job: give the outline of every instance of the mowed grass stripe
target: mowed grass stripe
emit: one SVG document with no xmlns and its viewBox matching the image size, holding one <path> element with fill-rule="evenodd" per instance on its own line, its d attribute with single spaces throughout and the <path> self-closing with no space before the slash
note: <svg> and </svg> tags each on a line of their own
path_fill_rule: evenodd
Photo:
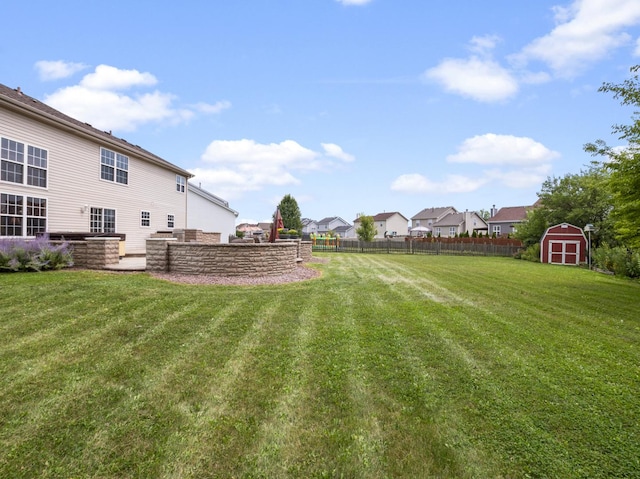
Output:
<svg viewBox="0 0 640 479">
<path fill-rule="evenodd" d="M 640 285 L 572 268 L 557 268 L 495 258 L 428 257 L 404 255 L 327 255 L 321 279 L 291 285 L 250 287 L 216 287 L 177 285 L 140 275 L 71 272 L 39 275 L 12 275 L 17 290 L 26 294 L 50 283 L 57 297 L 41 299 L 41 309 L 53 309 L 66 300 L 81 312 L 109 311 L 107 321 L 116 325 L 68 364 L 61 361 L 51 365 L 44 391 L 7 380 L 0 407 L 20 409 L 8 423 L 0 413 L 0 477 L 526 477 L 632 477 L 638 469 L 640 416 L 639 319 Z M 48 356 L 47 346 L 64 344 L 64 333 L 81 342 L 73 327 L 60 330 L 53 321 L 48 339 L 35 339 L 47 322 L 23 328 L 25 360 Z M 39 428 L 20 429 L 22 393 L 40 395 L 38 407 L 50 406 L 58 415 L 39 414 Z M 2 303 L 17 314 L 0 322 L 12 331 L 19 331 L 20 309 L 5 296 Z M 22 350 L 0 336 L 0 355 Z M 78 318 L 61 314 L 61 320 L 70 325 Z M 76 291 L 81 286 L 86 301 Z"/>
</svg>

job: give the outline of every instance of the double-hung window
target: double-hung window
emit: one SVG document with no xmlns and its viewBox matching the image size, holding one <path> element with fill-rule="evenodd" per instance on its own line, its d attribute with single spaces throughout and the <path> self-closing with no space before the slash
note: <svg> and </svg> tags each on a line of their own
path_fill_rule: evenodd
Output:
<svg viewBox="0 0 640 479">
<path fill-rule="evenodd" d="M 0 196 L 0 236 L 35 236 L 36 234 L 46 232 L 47 206 L 47 200 L 42 198 L 2 193 Z"/>
<path fill-rule="evenodd" d="M 449 237 L 454 237 L 457 233 L 457 228 L 455 227 L 450 227 L 449 232 Z"/>
<path fill-rule="evenodd" d="M 104 148 L 101 148 L 101 179 L 127 185 L 128 183 L 128 170 L 129 158 L 126 156 Z"/>
<path fill-rule="evenodd" d="M 47 188 L 48 151 L 43 149 L 12 140 L 3 137 L 0 141 L 0 180 L 13 183 L 24 184 L 32 186 Z M 26 156 L 26 176 L 25 173 L 25 148 L 27 153 Z"/>
<path fill-rule="evenodd" d="M 95 233 L 114 233 L 116 230 L 116 211 L 113 209 L 93 207 L 92 206 L 90 216 L 90 232 Z"/>
<path fill-rule="evenodd" d="M 498 236 L 501 234 L 501 225 L 493 225 L 492 232 Z"/>
<path fill-rule="evenodd" d="M 150 227 L 150 212 L 148 211 L 141 211 L 141 221 L 140 225 L 143 227 Z"/>
<path fill-rule="evenodd" d="M 173 229 L 175 224 L 175 216 L 172 214 L 168 214 L 167 217 L 167 227 Z"/>
<path fill-rule="evenodd" d="M 184 193 L 185 191 L 186 179 L 185 177 L 180 175 L 176 175 L 176 188 L 177 192 Z"/>
</svg>

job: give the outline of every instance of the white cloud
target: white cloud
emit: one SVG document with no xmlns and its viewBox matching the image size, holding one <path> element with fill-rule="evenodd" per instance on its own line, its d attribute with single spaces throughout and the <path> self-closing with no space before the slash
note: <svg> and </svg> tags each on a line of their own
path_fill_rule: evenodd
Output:
<svg viewBox="0 0 640 479">
<path fill-rule="evenodd" d="M 292 140 L 286 140 L 279 143 L 261 144 L 249 139 L 240 140 L 217 140 L 210 143 L 200 159 L 209 166 L 189 170 L 195 175 L 194 182 L 199 182 L 226 199 L 235 199 L 247 192 L 257 191 L 269 186 L 283 186 L 301 184 L 297 175 L 311 172 L 331 171 L 336 165 L 335 159 L 345 162 L 353 161 L 353 156 L 344 152 L 340 146 L 330 143 L 323 143 L 324 154 L 307 148 Z"/>
<path fill-rule="evenodd" d="M 214 104 L 200 103 L 190 107 L 179 107 L 173 106 L 177 99 L 173 94 L 159 91 L 146 92 L 138 90 L 155 86 L 159 82 L 153 74 L 133 70 L 124 70 L 106 65 L 99 65 L 95 71 L 84 76 L 78 85 L 64 87 L 45 97 L 44 102 L 78 120 L 89 123 L 98 129 L 120 131 L 131 131 L 146 123 L 163 122 L 170 124 L 182 123 L 192 119 L 197 112 L 207 114 L 219 113 L 232 105 L 227 101 L 221 101 Z M 132 90 L 136 90 L 126 94 L 120 90 Z"/>
<path fill-rule="evenodd" d="M 516 165 L 520 166 L 544 164 L 560 156 L 558 152 L 549 149 L 540 143 L 528 137 L 518 137 L 510 135 L 501 135 L 490 133 L 466 139 L 458 148 L 458 152 L 447 157 L 447 161 L 453 163 L 471 163 L 483 165 Z"/>
<path fill-rule="evenodd" d="M 79 84 L 81 86 L 91 90 L 119 90 L 128 89 L 135 86 L 154 86 L 158 82 L 155 76 L 146 72 L 142 73 L 136 70 L 125 70 L 107 65 L 100 65 L 96 67 L 95 72 L 86 75 Z"/>
<path fill-rule="evenodd" d="M 548 34 L 535 40 L 523 48 L 521 52 L 511 57 L 514 62 L 521 65 L 537 60 L 546 64 L 560 77 L 573 77 L 592 64 L 605 57 L 614 49 L 630 43 L 631 38 L 623 29 L 640 23 L 640 3 L 636 0 L 576 0 L 568 7 L 554 7 L 556 27 Z"/>
<path fill-rule="evenodd" d="M 227 101 L 220 101 L 213 104 L 209 104 L 201 102 L 194 105 L 193 106 L 194 109 L 200 112 L 210 114 L 217 114 L 222 112 L 223 110 L 231 108 L 231 102 Z"/>
<path fill-rule="evenodd" d="M 432 180 L 421 174 L 416 173 L 401 175 L 392 182 L 391 189 L 400 192 L 414 194 L 432 194 L 467 193 L 497 182 L 509 188 L 527 188 L 541 184 L 551 172 L 551 161 L 559 157 L 558 153 L 529 138 L 507 135 L 485 134 L 466 139 L 458 148 L 458 152 L 447 157 L 447 162 L 471 165 L 479 165 L 479 167 L 466 166 L 465 175 L 450 174 L 438 181 Z M 482 167 L 492 167 L 483 171 Z"/>
<path fill-rule="evenodd" d="M 634 56 L 640 56 L 640 39 L 639 37 L 636 41 L 636 44 L 634 52 Z"/>
<path fill-rule="evenodd" d="M 495 36 L 487 36 L 483 37 L 473 37 L 469 49 L 477 54 L 465 59 L 447 58 L 438 65 L 424 72 L 424 79 L 438 82 L 446 91 L 468 97 L 481 102 L 493 102 L 506 100 L 516 94 L 519 88 L 517 80 L 512 73 L 491 58 L 491 52 L 500 39 Z"/>
<path fill-rule="evenodd" d="M 321 145 L 325 151 L 325 155 L 342 160 L 346 162 L 351 162 L 355 160 L 354 156 L 350 154 L 344 152 L 341 147 L 335 144 L 331 143 L 322 143 Z"/>
<path fill-rule="evenodd" d="M 347 6 L 354 5 L 364 5 L 369 3 L 373 0 L 336 0 L 337 2 Z"/>
<path fill-rule="evenodd" d="M 69 77 L 78 72 L 88 67 L 81 63 L 76 63 L 61 61 L 43 61 L 35 62 L 35 66 L 41 80 L 46 81 L 61 79 Z"/>
</svg>

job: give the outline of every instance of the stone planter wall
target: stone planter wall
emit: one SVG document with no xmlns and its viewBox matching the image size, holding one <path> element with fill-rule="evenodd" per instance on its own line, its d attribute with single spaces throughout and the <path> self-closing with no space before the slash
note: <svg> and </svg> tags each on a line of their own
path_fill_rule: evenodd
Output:
<svg viewBox="0 0 640 479">
<path fill-rule="evenodd" d="M 147 271 L 168 272 L 182 274 L 224 276 L 243 276 L 248 277 L 275 276 L 293 272 L 297 264 L 298 252 L 298 244 L 290 242 L 285 242 L 272 244 L 268 243 L 246 243 L 212 244 L 180 242 L 174 239 L 168 239 L 156 238 L 147 240 L 147 258 L 146 267 Z"/>
</svg>

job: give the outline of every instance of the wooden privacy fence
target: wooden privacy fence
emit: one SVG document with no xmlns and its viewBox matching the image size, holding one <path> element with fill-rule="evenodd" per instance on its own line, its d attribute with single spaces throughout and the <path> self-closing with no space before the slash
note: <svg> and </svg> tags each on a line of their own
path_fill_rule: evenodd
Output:
<svg viewBox="0 0 640 479">
<path fill-rule="evenodd" d="M 464 241 L 455 241 L 451 239 L 444 241 L 439 240 L 431 241 L 409 241 L 387 240 L 377 240 L 370 242 L 365 242 L 354 239 L 342 239 L 338 242 L 327 244 L 319 242 L 313 245 L 313 251 L 360 253 L 383 253 L 439 255 L 500 256 L 511 257 L 524 247 L 517 241 L 468 241 L 465 237 Z"/>
</svg>

